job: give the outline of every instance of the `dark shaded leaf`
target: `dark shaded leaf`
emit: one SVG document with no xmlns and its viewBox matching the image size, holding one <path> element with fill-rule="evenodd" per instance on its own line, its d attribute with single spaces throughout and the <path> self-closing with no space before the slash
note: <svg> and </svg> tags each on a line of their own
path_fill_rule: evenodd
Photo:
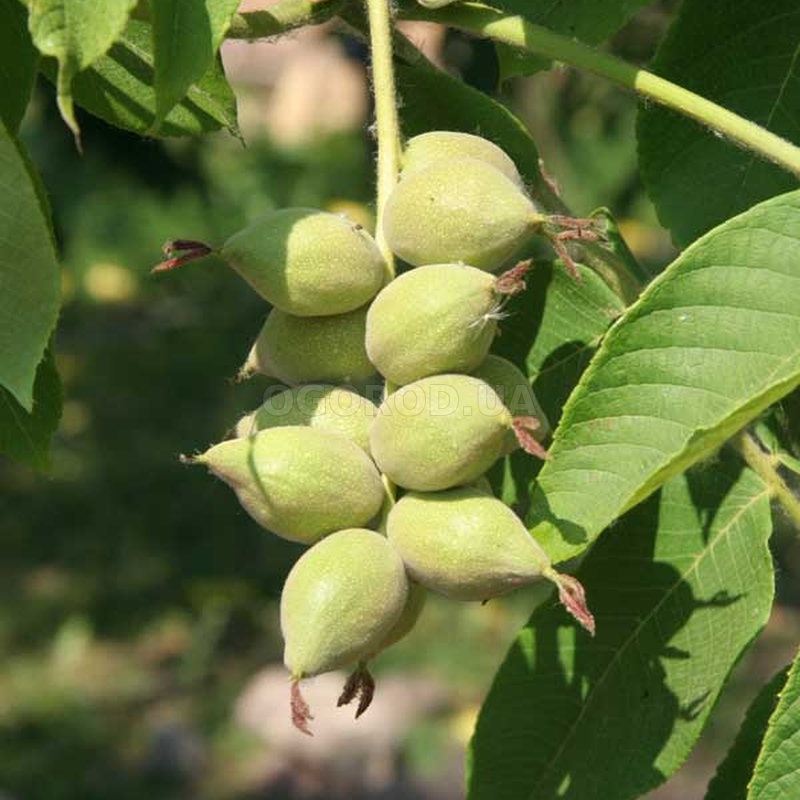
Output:
<svg viewBox="0 0 800 800">
<path fill-rule="evenodd" d="M 754 3 L 749 0 L 685 0 L 651 67 L 658 74 L 700 94 L 790 140 L 800 144 L 800 5 L 794 0 L 771 0 L 765 3 Z M 663 225 L 669 229 L 677 245 L 684 246 L 716 225 L 763 200 L 799 187 L 797 177 L 717 136 L 694 121 L 655 105 L 642 106 L 638 123 L 640 170 Z"/>
</svg>

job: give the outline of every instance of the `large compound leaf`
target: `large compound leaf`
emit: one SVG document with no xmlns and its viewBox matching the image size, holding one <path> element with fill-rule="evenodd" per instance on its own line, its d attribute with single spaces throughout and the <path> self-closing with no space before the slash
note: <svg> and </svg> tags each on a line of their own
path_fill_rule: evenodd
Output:
<svg viewBox="0 0 800 800">
<path fill-rule="evenodd" d="M 705 470 L 676 476 L 657 494 L 625 516 L 589 553 L 579 572 L 598 626 L 595 639 L 584 633 L 555 602 L 540 605 L 518 637 L 497 674 L 481 712 L 468 757 L 468 800 L 629 800 L 661 783 L 680 766 L 695 742 L 735 662 L 768 619 L 774 591 L 773 569 L 767 545 L 771 530 L 768 488 L 751 472 L 732 459 Z"/>
<path fill-rule="evenodd" d="M 58 63 L 57 90 L 58 105 L 64 120 L 76 135 L 80 132 L 74 116 L 72 82 L 76 75 L 105 54 L 122 33 L 136 0 L 29 0 L 30 15 L 29 26 L 34 43 L 43 55 L 55 58 Z"/>
<path fill-rule="evenodd" d="M 50 440 L 57 427 L 61 412 L 61 385 L 51 352 L 48 351 L 38 368 L 34 388 L 33 411 L 28 411 L 19 404 L 7 390 L 0 388 L 0 453 L 15 460 L 25 463 L 42 472 L 49 468 L 49 446 Z"/>
<path fill-rule="evenodd" d="M 0 118 L 11 133 L 17 132 L 32 92 L 39 56 L 31 40 L 27 25 L 27 11 L 17 0 L 0 0 L 0 87 Z"/>
<path fill-rule="evenodd" d="M 800 4 L 795 0 L 685 0 L 653 63 L 653 70 L 790 140 L 800 144 Z M 653 104 L 641 108 L 638 127 L 639 151 L 641 171 L 662 223 L 670 230 L 676 243 L 683 247 L 714 226 L 765 199 L 798 187 L 797 177 L 719 137 L 682 116 Z"/>
<path fill-rule="evenodd" d="M 788 666 L 771 679 L 762 689 L 747 711 L 746 717 L 733 744 L 709 785 L 705 800 L 747 800 L 748 786 L 761 749 L 764 737 L 769 721 L 777 706 L 781 692 L 785 686 L 789 670 Z"/>
<path fill-rule="evenodd" d="M 156 97 L 155 93 L 151 26 L 144 22 L 131 19 L 124 33 L 107 54 L 75 78 L 73 89 L 75 102 L 87 111 L 113 125 L 141 134 L 150 132 L 156 118 Z M 174 107 L 159 128 L 159 134 L 165 136 L 198 135 L 225 127 L 238 136 L 235 97 L 225 77 L 220 61 L 216 58 L 211 68 L 201 80 L 191 86 L 182 102 Z M 52 80 L 56 73 L 52 63 L 45 63 L 44 72 Z"/>
<path fill-rule="evenodd" d="M 710 232 L 676 260 L 613 327 L 566 405 L 550 451 L 551 458 L 539 474 L 527 523 L 556 562 L 579 553 L 617 517 L 649 495 L 672 476 L 714 452 L 730 436 L 800 383 L 800 191 L 764 203 Z"/>
<path fill-rule="evenodd" d="M 241 0 L 158 0 L 151 3 L 155 75 L 156 113 L 155 130 L 176 104 L 181 100 L 192 85 L 203 78 L 212 65 L 221 43 Z"/>
<path fill-rule="evenodd" d="M 46 208 L 36 178 L 16 141 L 0 123 L 0 383 L 28 413 L 33 408 L 33 388 L 37 367 L 42 358 L 58 315 L 60 286 L 58 267 Z"/>
</svg>

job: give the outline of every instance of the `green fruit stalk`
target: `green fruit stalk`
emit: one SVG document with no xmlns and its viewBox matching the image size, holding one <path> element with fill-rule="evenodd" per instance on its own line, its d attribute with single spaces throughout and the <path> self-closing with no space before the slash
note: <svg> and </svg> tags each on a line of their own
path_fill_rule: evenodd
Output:
<svg viewBox="0 0 800 800">
<path fill-rule="evenodd" d="M 182 240 L 166 243 L 165 254 L 183 253 L 157 266 L 154 271 L 164 271 L 213 253 L 238 272 L 253 289 L 273 306 L 296 316 L 327 316 L 351 311 L 367 303 L 377 292 L 387 278 L 387 266 L 374 240 L 363 228 L 342 216 L 307 208 L 287 208 L 267 214 L 232 236 L 217 250 L 199 242 Z"/>
<path fill-rule="evenodd" d="M 473 488 L 464 487 L 436 493 L 407 493 L 394 507 L 388 516 L 387 537 L 401 557 L 411 577 L 430 589 L 453 599 L 472 601 L 482 601 L 499 596 L 543 577 L 555 583 L 564 606 L 590 633 L 594 634 L 594 620 L 586 605 L 583 589 L 576 579 L 556 572 L 546 554 L 530 535 L 519 518 L 501 501 Z"/>
<path fill-rule="evenodd" d="M 385 399 L 370 429 L 370 450 L 381 471 L 393 482 L 405 488 L 420 491 L 436 491 L 476 481 L 506 450 L 508 432 L 513 430 L 526 450 L 540 456 L 546 456 L 540 445 L 532 439 L 526 428 L 537 425 L 535 420 L 513 417 L 494 390 L 485 382 L 469 375 L 451 374 L 429 377 L 404 386 Z"/>
<path fill-rule="evenodd" d="M 546 220 L 519 186 L 491 165 L 472 157 L 436 162 L 409 175 L 395 187 L 386 204 L 383 228 L 385 238 L 394 253 L 414 266 L 458 262 L 489 271 L 498 271 Z"/>
<path fill-rule="evenodd" d="M 375 377 L 376 371 L 368 357 L 365 346 L 367 307 L 341 315 L 320 317 L 296 317 L 275 308 L 270 312 L 252 348 L 240 375 L 244 377 L 256 372 L 277 378 L 288 385 L 315 383 L 344 384 L 361 388 Z"/>
<path fill-rule="evenodd" d="M 397 385 L 403 385 L 428 376 L 442 373 L 471 372 L 484 361 L 497 331 L 497 323 L 503 298 L 497 287 L 498 279 L 482 270 L 459 264 L 439 264 L 420 267 L 405 273 L 382 289 L 367 312 L 366 347 L 369 358 L 383 376 Z"/>
<path fill-rule="evenodd" d="M 288 576 L 282 592 L 280 609 L 281 627 L 285 643 L 284 662 L 294 682 L 292 709 L 294 723 L 307 734 L 308 711 L 296 685 L 301 679 L 354 664 L 363 664 L 380 650 L 406 609 L 409 593 L 409 585 L 403 562 L 385 538 L 371 531 L 360 529 L 346 529 L 333 534 L 306 552 L 295 564 Z M 363 665 L 354 674 L 358 677 L 346 686 L 340 703 L 348 702 L 360 690 L 371 693 L 370 680 L 365 680 Z"/>
<path fill-rule="evenodd" d="M 466 133 L 450 131 L 431 131 L 411 138 L 406 144 L 403 156 L 401 179 L 403 179 L 439 161 L 449 161 L 466 157 L 482 161 L 498 170 L 519 187 L 523 189 L 523 183 L 516 166 L 510 157 L 499 147 L 485 138 Z"/>
<path fill-rule="evenodd" d="M 239 438 L 252 436 L 263 429 L 287 426 L 306 426 L 342 435 L 351 440 L 369 455 L 369 426 L 378 409 L 372 402 L 358 394 L 345 388 L 318 384 L 309 384 L 301 387 L 285 389 L 272 395 L 255 411 L 241 418 L 235 429 L 235 436 Z"/>
<path fill-rule="evenodd" d="M 250 437 L 225 441 L 189 461 L 206 465 L 212 473 L 227 483 L 234 491 L 245 510 L 263 527 L 288 540 L 311 545 L 324 536 L 340 529 L 365 525 L 380 511 L 384 497 L 383 483 L 373 463 L 361 448 L 341 435 L 307 427 L 278 427 L 262 431 Z"/>
</svg>

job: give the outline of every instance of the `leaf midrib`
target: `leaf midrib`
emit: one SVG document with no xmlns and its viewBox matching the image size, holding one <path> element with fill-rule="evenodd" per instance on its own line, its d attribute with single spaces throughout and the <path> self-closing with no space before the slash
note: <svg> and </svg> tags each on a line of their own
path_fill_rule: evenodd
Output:
<svg viewBox="0 0 800 800">
<path fill-rule="evenodd" d="M 541 772 L 539 780 L 533 785 L 527 795 L 528 800 L 534 800 L 535 794 L 546 778 L 552 771 L 554 766 L 575 734 L 586 712 L 600 692 L 605 680 L 622 655 L 626 652 L 629 645 L 637 640 L 644 626 L 648 624 L 660 609 L 666 600 L 671 597 L 677 588 L 697 567 L 748 510 L 765 497 L 769 496 L 769 489 L 765 484 L 763 490 L 754 496 L 736 512 L 707 544 L 664 594 L 648 614 L 643 617 L 632 634 L 617 651 L 601 674 L 592 690 L 583 704 L 580 712 L 564 737 L 559 748 L 553 757 L 549 759 L 548 766 Z"/>
</svg>

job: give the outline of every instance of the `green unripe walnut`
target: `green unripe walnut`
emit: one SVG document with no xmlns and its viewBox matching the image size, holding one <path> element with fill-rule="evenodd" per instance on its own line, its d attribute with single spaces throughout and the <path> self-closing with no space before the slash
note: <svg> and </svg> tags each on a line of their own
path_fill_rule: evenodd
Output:
<svg viewBox="0 0 800 800">
<path fill-rule="evenodd" d="M 462 600 L 483 600 L 503 594 L 538 578 L 550 563 L 545 553 L 531 537 L 515 513 L 501 501 L 471 487 L 464 487 L 441 492 L 406 494 L 389 513 L 386 535 L 403 560 L 411 576 L 430 589 L 451 598 Z"/>
<path fill-rule="evenodd" d="M 361 448 L 341 435 L 306 427 L 277 427 L 262 431 L 251 437 L 229 440 L 216 445 L 191 461 L 206 465 L 211 472 L 231 486 L 245 510 L 263 527 L 290 541 L 310 544 L 339 529 L 366 525 L 379 511 L 384 499 L 383 484 L 374 464 Z"/>
<path fill-rule="evenodd" d="M 260 408 L 242 418 L 236 425 L 235 433 L 236 437 L 247 437 L 265 429 L 286 426 L 306 426 L 342 435 L 349 439 L 369 454 L 369 426 L 378 409 L 371 401 L 348 389 L 320 384 L 310 384 L 300 387 L 285 389 L 267 398 Z"/>
<path fill-rule="evenodd" d="M 406 144 L 402 164 L 403 170 L 402 175 L 403 179 L 420 170 L 440 160 L 447 161 L 466 157 L 482 161 L 497 169 L 520 188 L 524 184 L 513 161 L 501 148 L 483 137 L 455 131 L 432 131 L 411 138 Z"/>
<path fill-rule="evenodd" d="M 285 642 L 284 663 L 296 680 L 365 661 L 379 651 L 406 609 L 409 585 L 402 560 L 384 537 L 369 530 L 351 529 L 334 533 L 303 554 L 289 573 L 282 592 L 280 609 L 281 627 Z"/>
<path fill-rule="evenodd" d="M 594 620 L 586 605 L 583 589 L 578 581 L 555 571 L 547 555 L 532 538 L 519 518 L 501 501 L 472 488 L 464 487 L 443 492 L 406 494 L 392 509 L 387 520 L 387 537 L 403 560 L 411 577 L 436 592 L 458 600 L 483 601 L 500 595 L 544 577 L 557 585 L 562 603 L 588 631 L 594 633 Z"/>
<path fill-rule="evenodd" d="M 485 381 L 498 393 L 504 404 L 514 416 L 524 416 L 534 418 L 539 421 L 539 426 L 530 433 L 536 441 L 543 442 L 551 431 L 548 420 L 535 395 L 527 378 L 513 363 L 497 355 L 488 355 L 478 368 L 470 373 Z M 508 451 L 512 451 L 519 446 L 516 437 L 511 433 L 508 440 Z"/>
<path fill-rule="evenodd" d="M 254 344 L 242 371 L 243 376 L 255 372 L 274 377 L 289 385 L 312 383 L 346 384 L 361 387 L 375 376 L 376 370 L 369 360 L 365 346 L 366 316 L 368 308 L 364 307 L 346 314 L 322 317 L 295 317 L 275 308 L 271 311 Z"/>
<path fill-rule="evenodd" d="M 472 371 L 483 362 L 496 335 L 498 311 L 501 299 L 495 289 L 496 277 L 469 266 L 454 264 L 422 266 L 405 273 L 382 289 L 370 307 L 367 315 L 366 347 L 369 358 L 381 374 L 400 386 L 433 374 Z"/>
<path fill-rule="evenodd" d="M 393 252 L 409 263 L 416 266 L 454 262 L 462 262 L 487 271 L 496 271 L 519 249 L 544 220 L 526 194 L 512 181 L 497 169 L 482 161 L 470 157 L 436 162 L 407 176 L 393 190 L 386 204 L 383 227 L 385 238 Z"/>
<path fill-rule="evenodd" d="M 300 316 L 319 316 L 345 313 L 364 305 L 377 293 L 386 278 L 386 265 L 374 240 L 363 228 L 343 216 L 305 208 L 289 208 L 272 212 L 230 237 L 220 250 L 221 258 L 242 276 L 269 303 L 285 312 Z"/>
<path fill-rule="evenodd" d="M 395 483 L 405 488 L 421 491 L 434 491 L 468 483 L 478 479 L 504 452 L 508 434 L 515 422 L 494 390 L 482 380 L 466 375 L 436 375 L 404 386 L 388 397 L 380 407 L 370 429 L 370 449 L 381 471 Z"/>
</svg>

